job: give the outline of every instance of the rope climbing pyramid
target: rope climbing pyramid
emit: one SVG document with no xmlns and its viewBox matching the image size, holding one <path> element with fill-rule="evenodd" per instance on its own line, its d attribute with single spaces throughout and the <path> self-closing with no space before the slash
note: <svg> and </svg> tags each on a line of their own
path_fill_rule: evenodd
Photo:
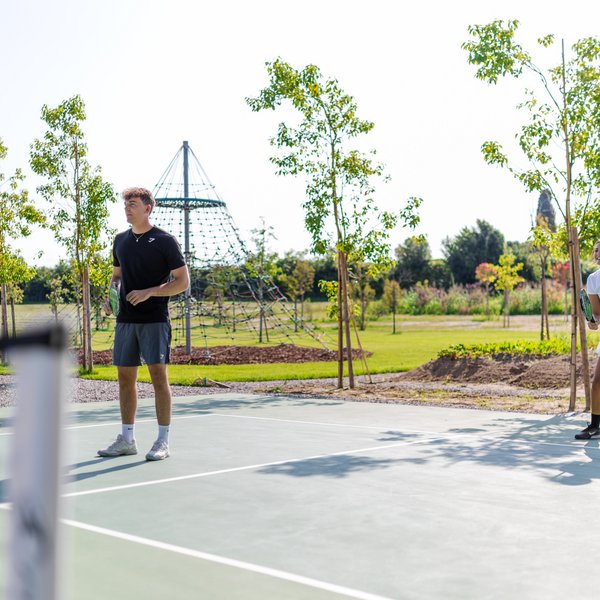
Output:
<svg viewBox="0 0 600 600">
<path fill-rule="evenodd" d="M 194 346 L 202 345 L 206 355 L 213 354 L 215 345 L 220 343 L 228 345 L 247 342 L 274 342 L 294 344 L 315 340 L 324 346 L 316 332 L 305 324 L 299 325 L 286 305 L 286 299 L 270 276 L 247 266 L 251 256 L 242 239 L 226 204 L 220 196 L 187 141 L 185 140 L 153 190 L 157 204 L 152 215 L 155 225 L 174 235 L 180 243 L 190 272 L 191 286 L 183 296 L 174 299 L 173 329 L 175 344 L 185 338 L 185 353 L 191 354 Z"/>
</svg>

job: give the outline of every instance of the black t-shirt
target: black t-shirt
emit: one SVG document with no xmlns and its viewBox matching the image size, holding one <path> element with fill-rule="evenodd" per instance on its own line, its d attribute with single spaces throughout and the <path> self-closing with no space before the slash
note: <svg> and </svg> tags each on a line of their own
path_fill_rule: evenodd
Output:
<svg viewBox="0 0 600 600">
<path fill-rule="evenodd" d="M 121 268 L 120 307 L 116 322 L 129 323 L 169 322 L 168 305 L 169 297 L 153 297 L 135 306 L 125 300 L 128 293 L 133 290 L 141 290 L 160 285 L 169 281 L 171 271 L 184 266 L 185 261 L 178 243 L 174 237 L 160 228 L 154 227 L 142 236 L 137 235 L 137 241 L 131 229 L 117 234 L 113 244 L 113 265 Z"/>
</svg>

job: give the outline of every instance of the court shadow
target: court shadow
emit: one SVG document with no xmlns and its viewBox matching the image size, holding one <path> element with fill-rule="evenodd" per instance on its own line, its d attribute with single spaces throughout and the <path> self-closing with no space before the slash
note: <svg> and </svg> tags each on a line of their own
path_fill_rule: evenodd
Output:
<svg viewBox="0 0 600 600">
<path fill-rule="evenodd" d="M 397 442 L 417 440 L 421 439 L 425 442 L 427 438 L 422 434 L 418 433 L 408 433 L 400 431 L 390 430 L 381 433 L 381 435 L 386 436 L 377 438 L 377 441 L 388 442 Z"/>
<path fill-rule="evenodd" d="M 139 467 L 148 463 L 145 459 L 127 463 L 119 462 L 111 464 L 114 459 L 122 459 L 122 457 L 99 457 L 96 459 L 85 461 L 65 467 L 65 471 L 63 480 L 63 484 L 80 481 L 107 474 Z M 110 465 L 105 468 L 79 473 L 72 473 L 69 471 L 93 465 L 103 465 L 106 464 Z"/>
<path fill-rule="evenodd" d="M 541 477 L 557 484 L 573 486 L 590 484 L 595 480 L 600 480 L 600 470 L 596 467 L 600 457 L 600 447 L 597 440 L 579 442 L 573 439 L 573 434 L 581 428 L 579 424 L 561 414 L 537 419 L 517 417 L 497 418 L 483 428 L 489 435 L 473 434 L 472 428 L 454 428 L 448 431 L 453 434 L 465 434 L 465 440 L 454 440 L 452 436 L 445 440 L 434 441 L 427 445 L 427 454 L 431 457 L 455 463 L 476 463 L 508 469 L 532 471 Z"/>
<path fill-rule="evenodd" d="M 274 475 L 286 475 L 296 477 L 302 477 L 321 476 L 337 478 L 343 478 L 360 471 L 371 471 L 375 469 L 384 469 L 399 463 L 407 461 L 395 459 L 374 459 L 366 457 L 354 456 L 331 456 L 304 460 L 266 467 L 260 470 L 259 473 Z"/>
</svg>

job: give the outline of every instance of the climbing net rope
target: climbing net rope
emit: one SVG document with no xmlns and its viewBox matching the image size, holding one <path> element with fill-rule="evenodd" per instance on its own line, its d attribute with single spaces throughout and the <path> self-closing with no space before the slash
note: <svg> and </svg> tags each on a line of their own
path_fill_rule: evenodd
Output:
<svg viewBox="0 0 600 600">
<path fill-rule="evenodd" d="M 181 244 L 190 272 L 191 283 L 190 290 L 191 296 L 187 305 L 183 295 L 172 302 L 173 338 L 176 346 L 184 340 L 188 321 L 195 348 L 201 346 L 207 354 L 214 355 L 213 346 L 256 341 L 286 343 L 301 345 L 313 340 L 326 347 L 321 335 L 307 323 L 298 323 L 284 296 L 269 276 L 259 272 L 251 274 L 247 266 L 249 255 L 226 204 L 220 197 L 191 148 L 184 142 L 153 190 L 157 203 L 153 213 L 154 224 L 174 235 Z"/>
</svg>

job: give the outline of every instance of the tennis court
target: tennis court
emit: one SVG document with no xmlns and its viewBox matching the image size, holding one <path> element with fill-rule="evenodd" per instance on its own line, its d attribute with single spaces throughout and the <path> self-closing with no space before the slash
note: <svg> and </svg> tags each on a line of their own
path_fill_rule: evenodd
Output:
<svg viewBox="0 0 600 600">
<path fill-rule="evenodd" d="M 101 459 L 94 454 L 120 431 L 117 402 L 68 405 L 67 450 L 64 491 L 66 498 L 66 599 L 75 600 L 194 598 L 232 600 L 362 598 L 424 599 L 565 598 L 590 593 L 600 543 L 595 532 L 600 494 L 598 441 L 574 442 L 573 435 L 586 421 L 585 415 L 548 416 L 290 397 L 222 394 L 174 399 L 170 459 L 148 464 L 143 458 L 156 433 L 153 400 L 140 401 L 136 433 L 140 455 Z M 6 502 L 6 454 L 11 438 L 10 409 L 0 409 L 0 501 Z M 6 565 L 8 510 L 0 510 L 0 564 Z M 5 597 L 6 572 L 0 573 L 0 596 Z"/>
</svg>

